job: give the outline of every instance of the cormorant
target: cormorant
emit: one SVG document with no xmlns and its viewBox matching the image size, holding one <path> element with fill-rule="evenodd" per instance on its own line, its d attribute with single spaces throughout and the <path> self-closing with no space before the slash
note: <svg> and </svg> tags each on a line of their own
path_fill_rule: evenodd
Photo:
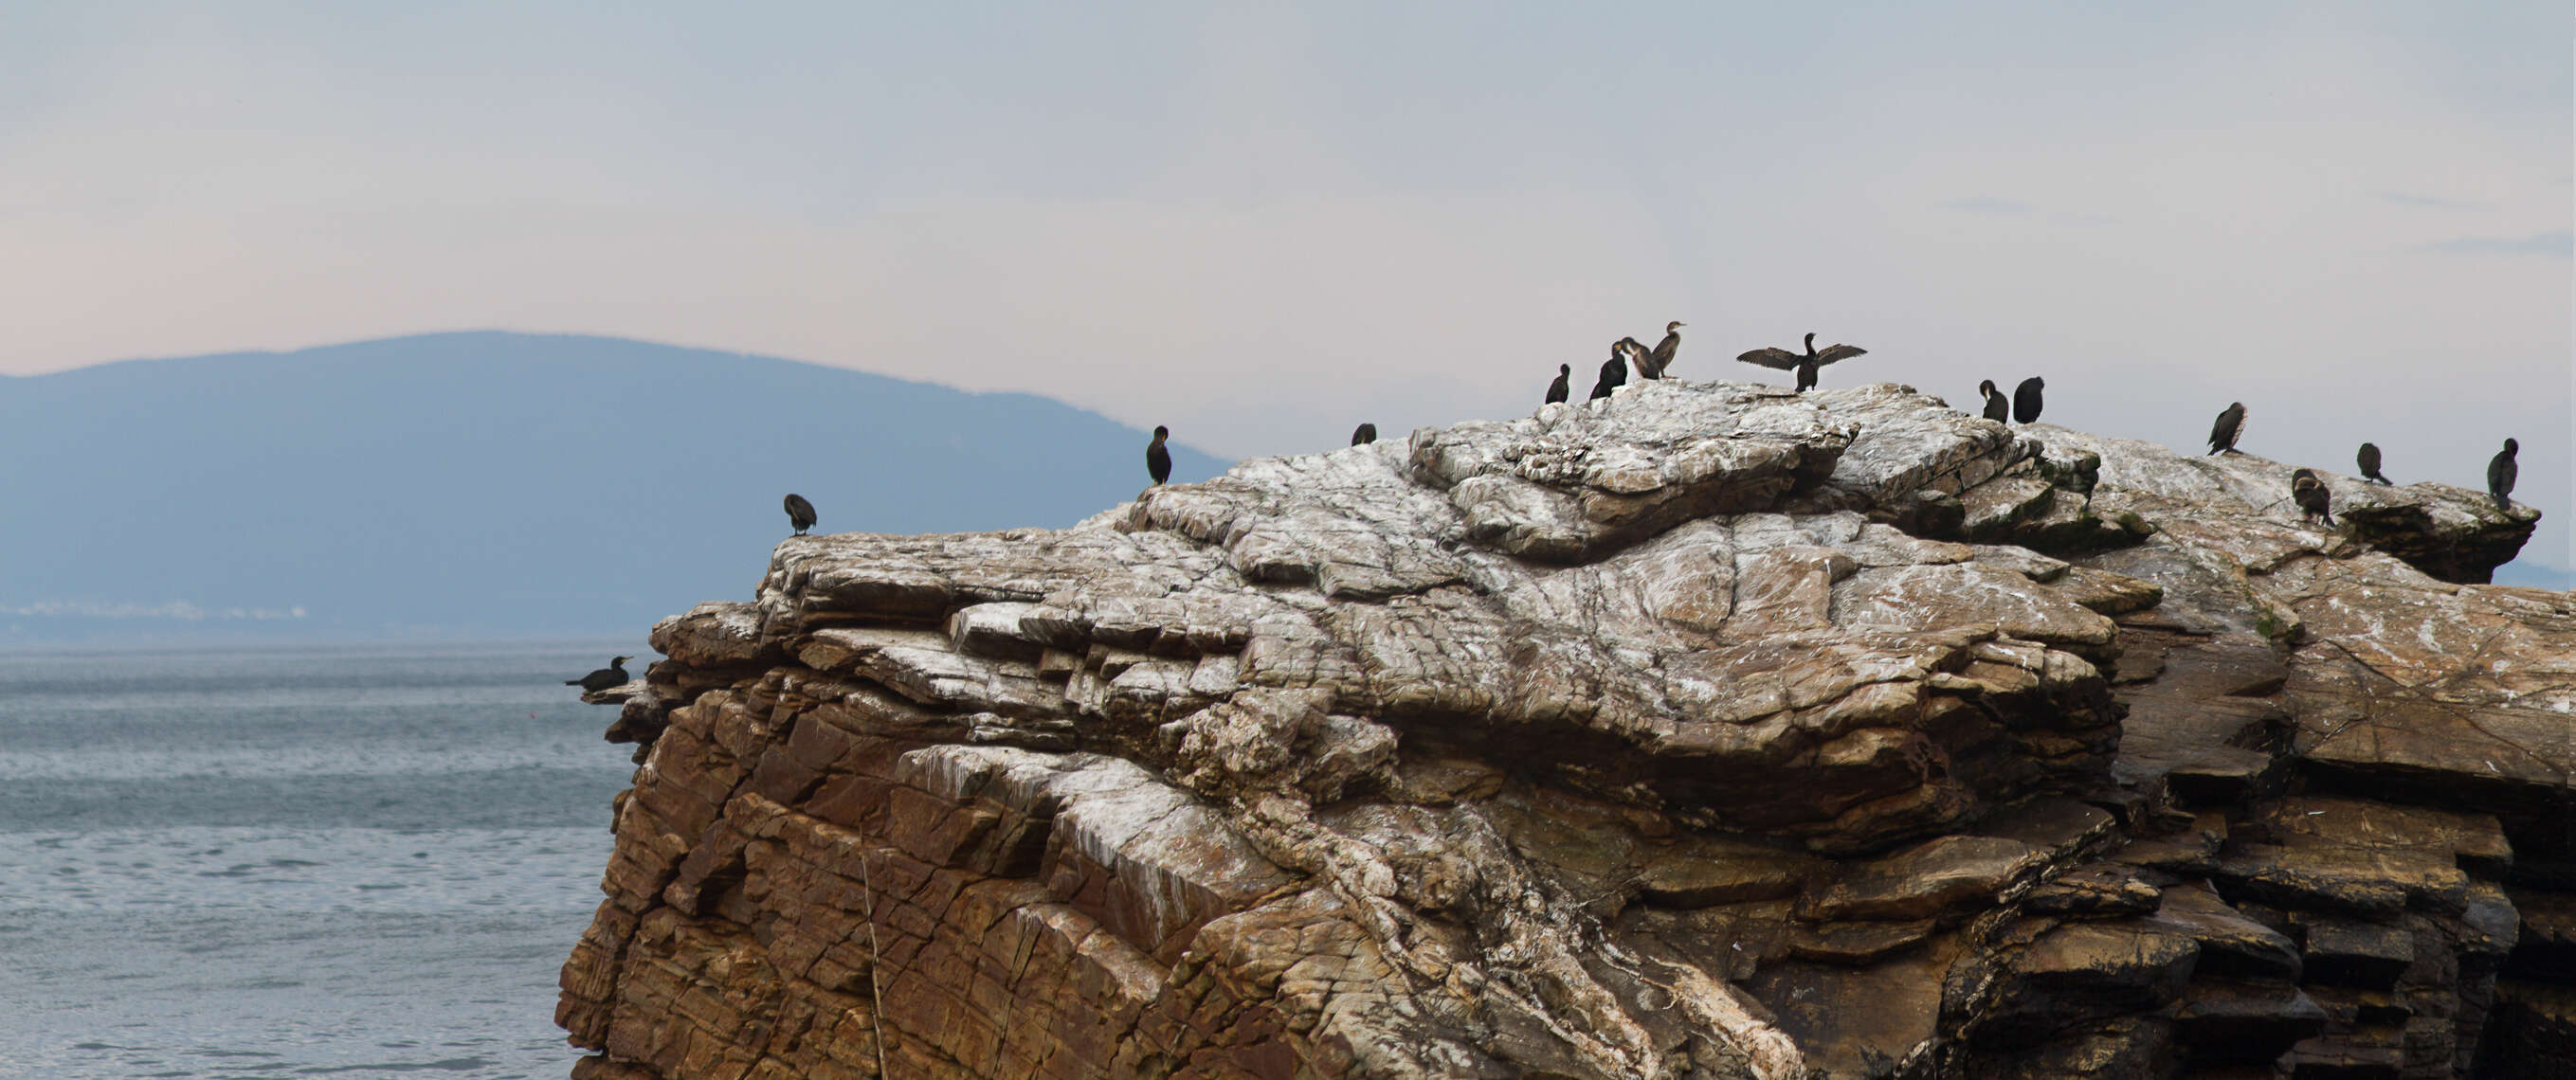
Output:
<svg viewBox="0 0 2576 1080">
<path fill-rule="evenodd" d="M 1677 329 L 1687 324 L 1678 321 L 1668 322 L 1666 335 L 1651 352 L 1653 374 L 1649 377 L 1661 379 L 1676 356 L 1680 340 Z"/>
<path fill-rule="evenodd" d="M 1866 350 L 1853 346 L 1837 344 L 1819 352 L 1812 343 L 1816 333 L 1810 332 L 1804 335 L 1805 351 L 1803 355 L 1776 348 L 1756 349 L 1740 355 L 1738 360 L 1780 370 L 1792 370 L 1797 373 L 1796 390 L 1803 392 L 1817 385 L 1819 367 L 1864 354 Z"/>
<path fill-rule="evenodd" d="M 1355 446 L 1374 443 L 1377 439 L 1378 433 L 1373 423 L 1363 422 L 1353 432 L 1350 445 Z"/>
<path fill-rule="evenodd" d="M 1609 397 L 1615 389 L 1626 383 L 1628 374 L 1623 356 L 1623 351 L 1618 343 L 1614 343 L 1610 359 L 1602 364 L 1596 385 L 1591 392 L 1590 398 L 1595 400 Z"/>
<path fill-rule="evenodd" d="M 1548 388 L 1544 403 L 1559 403 L 1567 401 L 1570 396 L 1569 378 L 1570 374 L 1570 365 L 1560 363 L 1560 371 Z"/>
<path fill-rule="evenodd" d="M 565 681 L 564 685 L 577 686 L 586 692 L 595 692 L 621 686 L 630 681 L 628 673 L 623 669 L 623 664 L 632 656 L 616 656 L 609 667 L 593 671 L 578 679 Z"/>
<path fill-rule="evenodd" d="M 2043 406 L 2044 378 L 2032 377 L 2025 380 L 2016 387 L 2013 403 L 2014 419 L 2023 424 L 2033 423 L 2040 417 Z"/>
<path fill-rule="evenodd" d="M 2302 509 L 2303 523 L 2321 518 L 2328 527 L 2336 525 L 2330 513 L 2330 491 L 2322 480 L 2310 469 L 2302 467 L 2293 472 L 2291 487 L 2292 500 Z"/>
<path fill-rule="evenodd" d="M 2240 402 L 2233 403 L 2216 418 L 2208 440 L 2211 455 L 2227 452 L 2236 452 L 2235 444 L 2241 434 L 2246 414 L 2245 406 Z"/>
<path fill-rule="evenodd" d="M 1154 429 L 1153 437 L 1145 453 L 1149 473 L 1155 485 L 1161 485 L 1167 481 L 1172 467 L 1171 458 L 1165 444 L 1168 437 L 1168 427 L 1158 426 Z"/>
<path fill-rule="evenodd" d="M 783 500 L 783 507 L 789 517 L 795 535 L 804 535 L 817 522 L 817 514 L 811 503 L 800 495 L 789 492 Z"/>
<path fill-rule="evenodd" d="M 1627 357 L 1632 371 L 1641 379 L 1661 379 L 1662 370 L 1654 365 L 1650 351 L 1633 337 L 1623 337 L 1613 348 Z"/>
<path fill-rule="evenodd" d="M 2508 438 L 2503 441 L 2502 449 L 2491 459 L 2487 473 L 2488 489 L 2500 510 L 2508 510 L 2511 504 L 2509 498 L 2518 477 L 2518 465 L 2516 459 L 2518 444 L 2514 438 Z"/>
<path fill-rule="evenodd" d="M 2374 443 L 2364 442 L 2360 446 L 2356 459 L 2363 479 L 2385 485 L 2393 484 L 2381 472 L 2382 457 L 2381 450 Z"/>
<path fill-rule="evenodd" d="M 2010 415 L 2010 403 L 1992 380 L 1981 380 L 1979 391 L 1985 402 L 1983 410 L 1983 418 L 2000 423 L 2007 421 Z"/>
</svg>

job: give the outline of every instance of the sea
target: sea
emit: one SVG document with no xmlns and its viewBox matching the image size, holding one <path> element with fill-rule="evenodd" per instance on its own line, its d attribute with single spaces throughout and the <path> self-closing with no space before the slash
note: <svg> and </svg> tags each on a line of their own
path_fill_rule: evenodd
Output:
<svg viewBox="0 0 2576 1080">
<path fill-rule="evenodd" d="M 631 778 L 630 748 L 601 740 L 614 708 L 584 705 L 563 681 L 604 665 L 612 652 L 648 653 L 635 642 L 553 642 L 0 652 L 0 1077 L 285 1080 L 390 1076 L 491 1080 L 565 1077 L 578 1056 L 552 1022 L 558 971 L 601 899 L 598 882 L 612 846 L 610 800 Z"/>
</svg>

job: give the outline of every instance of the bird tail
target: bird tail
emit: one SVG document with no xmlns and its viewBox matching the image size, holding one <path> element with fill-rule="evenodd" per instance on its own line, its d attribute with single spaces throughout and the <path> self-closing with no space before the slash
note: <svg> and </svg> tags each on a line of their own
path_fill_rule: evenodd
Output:
<svg viewBox="0 0 2576 1080">
<path fill-rule="evenodd" d="M 583 680 L 577 679 L 572 680 L 565 680 L 563 684 L 569 686 L 577 686 L 582 685 Z"/>
</svg>

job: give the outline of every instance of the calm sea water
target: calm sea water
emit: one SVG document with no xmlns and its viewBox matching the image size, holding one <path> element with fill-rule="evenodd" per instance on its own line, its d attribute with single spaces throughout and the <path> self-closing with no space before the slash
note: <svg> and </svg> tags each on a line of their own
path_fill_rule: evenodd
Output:
<svg viewBox="0 0 2576 1080">
<path fill-rule="evenodd" d="M 199 1077 L 243 1080 L 339 1077 L 563 1078 L 577 1056 L 551 1022 L 557 971 L 600 899 L 597 883 L 610 849 L 609 800 L 630 778 L 629 749 L 600 740 L 613 709 L 583 705 L 562 681 L 603 665 L 610 651 L 645 652 L 629 642 L 0 654 L 0 1076 L 63 1078 Z"/>
</svg>

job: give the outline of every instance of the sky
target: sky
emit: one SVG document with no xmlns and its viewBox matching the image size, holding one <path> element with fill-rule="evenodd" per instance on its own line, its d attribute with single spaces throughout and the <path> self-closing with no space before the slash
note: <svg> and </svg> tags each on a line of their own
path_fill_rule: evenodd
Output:
<svg viewBox="0 0 2576 1080">
<path fill-rule="evenodd" d="M 2247 451 L 2349 473 L 2356 444 L 2377 441 L 2393 478 L 2477 486 L 2501 438 L 2520 438 L 2523 497 L 2551 512 L 2525 558 L 2576 567 L 2571 447 L 2576 55 L 2565 5 L 2368 3 L 1962 4 L 1309 5 L 0 3 L 0 373 L 471 328 L 598 333 L 799 358 L 975 388 L 1038 391 L 1231 457 L 1331 448 L 1361 419 L 1387 431 L 1528 412 L 1561 362 L 1586 383 L 1614 339 L 1686 321 L 1676 377 L 1786 379 L 1724 358 L 1813 332 L 1871 353 L 1826 372 L 1827 386 L 1894 380 L 1973 406 L 1978 379 L 2048 378 L 2049 421 L 2191 448 L 2230 400 L 2248 405 Z"/>
</svg>

